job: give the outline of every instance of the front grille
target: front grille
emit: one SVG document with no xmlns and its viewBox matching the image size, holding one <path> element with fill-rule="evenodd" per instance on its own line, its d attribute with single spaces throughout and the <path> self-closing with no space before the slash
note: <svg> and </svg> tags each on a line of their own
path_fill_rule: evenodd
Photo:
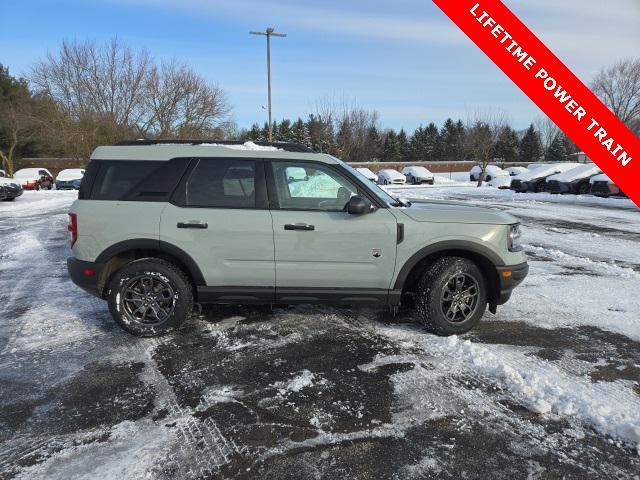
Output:
<svg viewBox="0 0 640 480">
<path fill-rule="evenodd" d="M 550 192 L 551 193 L 561 193 L 562 191 L 560 182 L 556 181 L 547 181 L 546 184 L 546 191 Z"/>
<path fill-rule="evenodd" d="M 597 181 L 592 184 L 591 189 L 591 193 L 600 194 L 609 194 L 610 192 L 609 183 L 605 181 Z"/>
<path fill-rule="evenodd" d="M 401 179 L 395 179 L 394 178 L 393 183 L 398 184 L 402 184 L 405 182 Z"/>
</svg>

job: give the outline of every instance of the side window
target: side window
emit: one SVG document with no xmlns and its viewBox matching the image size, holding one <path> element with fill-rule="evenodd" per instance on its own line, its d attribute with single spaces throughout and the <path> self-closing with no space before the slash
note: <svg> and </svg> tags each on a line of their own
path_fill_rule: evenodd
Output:
<svg viewBox="0 0 640 480">
<path fill-rule="evenodd" d="M 272 165 L 279 205 L 283 209 L 293 209 L 331 211 L 340 211 L 344 210 L 351 197 L 358 193 L 357 187 L 343 175 L 324 165 L 311 163 L 281 162 L 273 162 Z"/>
<path fill-rule="evenodd" d="M 184 187 L 184 192 L 180 192 L 179 202 L 185 206 L 217 208 L 256 208 L 255 184 L 256 170 L 256 162 L 248 160 L 226 159 L 201 159 L 192 171 Z"/>
<path fill-rule="evenodd" d="M 91 194 L 91 199 L 96 200 L 121 200 L 137 185 L 165 162 L 145 161 L 106 161 L 102 163 L 95 179 Z"/>
</svg>

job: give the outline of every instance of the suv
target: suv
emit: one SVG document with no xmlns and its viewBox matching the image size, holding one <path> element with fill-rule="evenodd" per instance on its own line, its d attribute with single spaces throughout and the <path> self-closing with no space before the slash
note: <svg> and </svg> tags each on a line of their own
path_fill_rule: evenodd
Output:
<svg viewBox="0 0 640 480">
<path fill-rule="evenodd" d="M 68 259 L 68 274 L 78 286 L 107 301 L 113 318 L 128 332 L 142 336 L 158 335 L 178 327 L 189 315 L 195 303 L 250 304 L 312 304 L 317 303 L 390 305 L 394 312 L 403 301 L 415 303 L 418 318 L 429 330 L 442 335 L 465 333 L 478 323 L 488 305 L 491 312 L 509 299 L 513 288 L 525 278 L 529 268 L 519 242 L 520 233 L 518 219 L 499 211 L 439 202 L 404 203 L 378 187 L 354 169 L 330 155 L 316 153 L 296 144 L 252 144 L 136 141 L 95 149 L 69 214 L 73 257 Z"/>
</svg>

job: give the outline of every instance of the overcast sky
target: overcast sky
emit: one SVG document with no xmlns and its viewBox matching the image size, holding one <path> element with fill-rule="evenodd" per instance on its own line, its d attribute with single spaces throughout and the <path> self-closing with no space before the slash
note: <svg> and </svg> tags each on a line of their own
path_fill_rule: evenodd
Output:
<svg viewBox="0 0 640 480">
<path fill-rule="evenodd" d="M 478 110 L 504 110 L 515 126 L 522 129 L 541 113 L 430 0 L 374 0 L 338 1 L 284 0 L 276 1 L 244 0 L 28 0 L 3 1 L 0 34 L 0 62 L 8 66 L 13 74 L 24 75 L 49 50 L 54 52 L 63 39 L 90 39 L 103 42 L 116 35 L 134 48 L 145 48 L 157 58 L 176 57 L 225 89 L 234 108 L 234 120 L 242 127 L 265 120 L 266 85 L 264 37 L 249 36 L 248 31 L 272 26 L 289 37 L 273 39 L 272 52 L 274 118 L 295 117 L 312 111 L 317 101 L 325 98 L 346 99 L 379 112 L 382 126 L 409 129 L 433 121 L 440 125 L 447 117 L 462 118 Z M 640 0 L 508 0 L 504 1 L 585 83 L 602 67 L 624 57 L 640 55 Z"/>
</svg>

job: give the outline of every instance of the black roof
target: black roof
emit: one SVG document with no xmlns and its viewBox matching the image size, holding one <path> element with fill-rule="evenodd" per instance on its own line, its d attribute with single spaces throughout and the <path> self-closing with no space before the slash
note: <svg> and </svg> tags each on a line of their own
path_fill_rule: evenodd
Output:
<svg viewBox="0 0 640 480">
<path fill-rule="evenodd" d="M 185 140 L 155 140 L 140 139 L 136 140 L 127 140 L 116 143 L 115 146 L 128 146 L 147 145 L 170 144 L 178 144 L 193 145 L 206 144 L 229 145 L 241 145 L 246 142 L 240 141 L 218 140 L 203 139 Z M 310 153 L 314 153 L 314 151 L 308 147 L 302 144 L 286 142 L 275 142 L 253 141 L 256 145 L 263 146 L 272 146 L 289 152 Z"/>
</svg>

